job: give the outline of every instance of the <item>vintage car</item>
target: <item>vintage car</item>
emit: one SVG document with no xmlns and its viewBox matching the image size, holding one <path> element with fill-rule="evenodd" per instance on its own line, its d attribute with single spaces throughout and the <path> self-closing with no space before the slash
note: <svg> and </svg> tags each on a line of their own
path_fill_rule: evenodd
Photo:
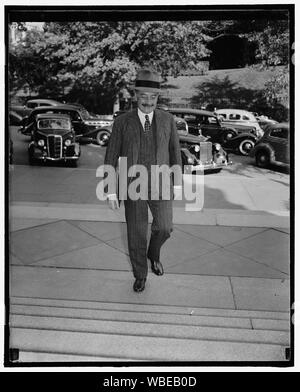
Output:
<svg viewBox="0 0 300 392">
<path fill-rule="evenodd" d="M 256 136 L 261 137 L 263 136 L 263 131 L 258 122 L 254 114 L 250 112 L 245 110 L 235 109 L 218 109 L 214 112 L 224 124 L 231 126 L 240 131 L 248 131 L 256 134 Z"/>
<path fill-rule="evenodd" d="M 209 137 L 211 142 L 221 144 L 224 149 L 236 151 L 243 155 L 248 155 L 251 149 L 259 139 L 257 132 L 254 128 L 250 131 L 241 131 L 225 124 L 219 120 L 218 116 L 209 111 L 200 109 L 180 108 L 167 108 L 166 110 L 176 116 L 183 118 L 188 123 L 189 133 L 195 135 L 202 135 L 206 137 Z"/>
<path fill-rule="evenodd" d="M 277 164 L 282 166 L 289 167 L 290 163 L 289 144 L 289 123 L 277 123 L 275 124 L 270 124 L 265 130 L 264 136 L 263 136 L 251 151 L 250 156 L 255 158 L 257 166 L 264 168 L 269 166 L 271 164 Z"/>
<path fill-rule="evenodd" d="M 31 140 L 28 147 L 28 156 L 30 164 L 34 164 L 39 161 L 58 161 L 69 162 L 72 166 L 76 166 L 80 155 L 80 148 L 79 144 L 75 142 L 75 134 L 70 117 L 64 114 L 43 113 L 35 116 L 33 124 L 31 128 Z"/>
<path fill-rule="evenodd" d="M 207 138 L 202 135 L 197 136 L 188 134 L 186 135 L 181 134 L 179 137 L 181 149 L 181 153 L 183 172 L 187 174 L 199 171 L 203 171 L 205 173 L 215 173 L 221 171 L 223 167 L 233 164 L 229 159 L 228 154 L 219 143 L 212 143 Z"/>
<path fill-rule="evenodd" d="M 256 118 L 262 130 L 264 131 L 267 126 L 271 124 L 275 124 L 279 122 L 275 120 L 270 118 L 267 116 L 261 115 L 257 115 Z"/>
<path fill-rule="evenodd" d="M 10 110 L 15 112 L 19 114 L 22 118 L 29 115 L 31 111 L 37 107 L 44 106 L 54 106 L 61 105 L 61 102 L 55 100 L 49 99 L 30 99 L 29 101 L 28 99 L 24 105 L 13 104 L 10 106 Z"/>
<path fill-rule="evenodd" d="M 25 117 L 22 122 L 22 126 L 20 132 L 25 135 L 31 135 L 31 128 L 36 116 L 42 113 L 65 114 L 70 116 L 77 140 L 81 143 L 86 143 L 97 142 L 100 146 L 105 146 L 109 139 L 111 131 L 110 127 L 103 127 L 103 121 L 96 118 L 90 117 L 89 112 L 82 107 L 77 105 L 62 104 L 57 106 L 47 107 L 40 107 L 33 110 L 28 117 Z"/>
</svg>

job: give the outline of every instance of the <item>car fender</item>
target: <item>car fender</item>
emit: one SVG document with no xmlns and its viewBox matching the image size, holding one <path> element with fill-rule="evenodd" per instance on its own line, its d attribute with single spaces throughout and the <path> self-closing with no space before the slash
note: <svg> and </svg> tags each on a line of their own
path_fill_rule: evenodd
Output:
<svg viewBox="0 0 300 392">
<path fill-rule="evenodd" d="M 232 140 L 233 140 L 250 139 L 256 142 L 257 142 L 258 139 L 254 134 L 246 132 L 242 132 L 244 133 L 239 133 L 238 135 L 231 139 Z"/>
<path fill-rule="evenodd" d="M 35 143 L 36 142 L 32 141 L 28 144 L 28 152 L 32 154 L 34 152 L 35 148 Z"/>
<path fill-rule="evenodd" d="M 106 131 L 111 134 L 112 130 L 112 127 L 108 126 L 101 126 L 103 127 L 96 128 L 94 129 L 89 131 L 82 136 L 86 137 L 91 136 L 93 135 L 96 136 L 99 131 Z"/>
<path fill-rule="evenodd" d="M 224 126 L 221 125 L 222 130 L 225 132 L 226 132 L 230 131 L 236 133 L 234 134 L 238 134 L 238 132 L 234 127 Z"/>
<path fill-rule="evenodd" d="M 197 160 L 197 159 L 194 154 L 191 153 L 188 149 L 189 148 L 181 148 L 181 153 L 185 158 L 187 162 L 188 157 L 189 158 L 192 158 L 193 160 Z"/>
<path fill-rule="evenodd" d="M 251 157 L 255 157 L 256 154 L 260 151 L 267 151 L 270 155 L 270 160 L 273 161 L 275 160 L 275 152 L 274 150 L 269 144 L 265 143 L 259 143 L 258 145 L 254 147 L 250 154 Z"/>
<path fill-rule="evenodd" d="M 237 135 L 228 140 L 224 144 L 225 147 L 232 146 L 238 146 L 241 142 L 241 141 L 245 139 L 249 139 L 253 141 L 255 144 L 258 140 L 258 138 L 252 134 L 246 133 L 241 133 Z"/>
</svg>

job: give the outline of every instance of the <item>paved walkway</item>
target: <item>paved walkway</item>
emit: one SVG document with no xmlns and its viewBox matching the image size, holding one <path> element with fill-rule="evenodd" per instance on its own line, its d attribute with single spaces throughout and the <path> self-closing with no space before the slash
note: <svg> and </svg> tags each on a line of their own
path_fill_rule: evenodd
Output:
<svg viewBox="0 0 300 392">
<path fill-rule="evenodd" d="M 218 174 L 204 176 L 203 189 L 200 199 L 202 209 L 198 211 L 186 211 L 192 208 L 193 203 L 184 199 L 174 203 L 174 222 L 181 224 L 269 227 L 289 227 L 289 175 L 268 171 L 259 171 L 253 166 L 246 169 L 237 167 L 234 172 L 232 167 L 228 167 Z M 114 212 L 109 211 L 105 203 L 98 200 L 96 194 L 96 189 L 100 179 L 96 177 L 96 171 L 92 169 L 78 169 L 43 167 L 39 166 L 33 167 L 15 165 L 10 176 L 10 196 L 15 215 L 19 217 L 81 219 L 111 221 L 124 221 L 124 211 Z M 184 182 L 189 182 L 190 178 L 186 176 Z"/>
<path fill-rule="evenodd" d="M 98 181 L 93 170 L 59 169 L 15 166 L 12 172 L 10 186 L 11 203 L 10 214 L 10 258 L 11 346 L 20 349 L 19 362 L 81 361 L 285 361 L 288 357 L 286 349 L 290 344 L 290 260 L 289 189 L 288 176 L 277 173 L 251 173 L 252 168 L 244 175 L 225 170 L 222 175 L 205 176 L 205 195 L 203 211 L 186 212 L 183 202 L 176 202 L 174 210 L 174 231 L 162 251 L 161 258 L 165 271 L 164 276 L 158 277 L 149 272 L 145 291 L 138 294 L 132 291 L 133 279 L 128 255 L 123 208 L 116 212 L 110 210 L 96 199 L 95 190 Z"/>
<path fill-rule="evenodd" d="M 126 228 L 124 223 L 66 220 L 13 218 L 11 228 L 11 327 L 11 344 L 21 350 L 20 360 L 24 362 L 33 361 L 149 361 L 168 360 L 217 361 L 221 360 L 286 361 L 285 350 L 289 345 L 289 236 L 289 229 L 282 228 L 228 227 L 224 226 L 176 225 L 172 236 L 163 249 L 161 258 L 166 274 L 160 278 L 149 272 L 145 292 L 138 294 L 132 291 L 133 280 L 126 243 Z M 132 348 L 145 345 L 141 338 L 150 339 L 150 348 L 141 352 Z"/>
</svg>

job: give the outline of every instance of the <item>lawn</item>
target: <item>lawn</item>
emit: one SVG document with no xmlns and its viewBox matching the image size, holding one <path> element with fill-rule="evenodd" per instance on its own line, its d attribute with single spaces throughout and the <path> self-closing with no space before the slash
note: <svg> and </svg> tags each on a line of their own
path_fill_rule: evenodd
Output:
<svg viewBox="0 0 300 392">
<path fill-rule="evenodd" d="M 190 76 L 169 77 L 166 86 L 168 87 L 163 89 L 163 97 L 171 99 L 172 103 L 176 104 L 189 105 L 189 99 L 199 93 L 199 89 L 196 87 L 204 83 L 220 81 L 220 85 L 225 80 L 229 81 L 229 83 L 233 84 L 235 89 L 237 88 L 242 90 L 251 90 L 258 91 L 263 89 L 266 82 L 272 78 L 279 70 L 279 66 L 274 70 L 259 70 L 249 67 L 245 68 L 220 70 L 215 70 L 207 71 L 206 75 Z"/>
</svg>

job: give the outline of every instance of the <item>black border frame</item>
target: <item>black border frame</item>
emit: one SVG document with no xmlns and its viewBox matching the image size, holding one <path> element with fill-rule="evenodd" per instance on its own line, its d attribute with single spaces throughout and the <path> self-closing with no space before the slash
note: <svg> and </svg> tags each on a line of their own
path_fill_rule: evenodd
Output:
<svg viewBox="0 0 300 392">
<path fill-rule="evenodd" d="M 277 367 L 284 368 L 294 366 L 294 326 L 292 320 L 295 296 L 294 291 L 295 284 L 294 249 L 295 217 L 295 166 L 294 162 L 295 135 L 291 132 L 290 151 L 291 158 L 290 181 L 290 226 L 291 230 L 290 243 L 290 268 L 291 274 L 290 278 L 291 334 L 291 347 L 288 361 L 272 362 L 242 362 L 237 361 L 231 362 L 127 362 L 43 362 L 17 363 L 10 359 L 9 340 L 9 212 L 9 167 L 8 126 L 8 63 L 8 24 L 12 22 L 65 21 L 96 21 L 119 20 L 209 20 L 222 19 L 245 19 L 254 18 L 282 19 L 284 15 L 289 21 L 290 51 L 292 57 L 292 45 L 295 41 L 295 4 L 265 4 L 263 5 L 208 5 L 196 6 L 192 5 L 180 6 L 100 6 L 5 6 L 5 81 L 5 171 L 4 175 L 5 183 L 5 268 L 4 272 L 5 282 L 4 292 L 5 296 L 4 354 L 4 366 L 15 368 L 50 367 L 113 367 L 117 368 L 126 367 L 152 367 L 159 366 L 186 367 L 245 367 Z M 290 128 L 295 130 L 295 65 L 290 61 Z M 106 376 L 115 374 L 107 372 Z M 129 378 L 130 373 L 125 373 Z M 171 377 L 175 373 L 169 373 Z M 146 373 L 139 373 L 141 376 Z"/>
</svg>

